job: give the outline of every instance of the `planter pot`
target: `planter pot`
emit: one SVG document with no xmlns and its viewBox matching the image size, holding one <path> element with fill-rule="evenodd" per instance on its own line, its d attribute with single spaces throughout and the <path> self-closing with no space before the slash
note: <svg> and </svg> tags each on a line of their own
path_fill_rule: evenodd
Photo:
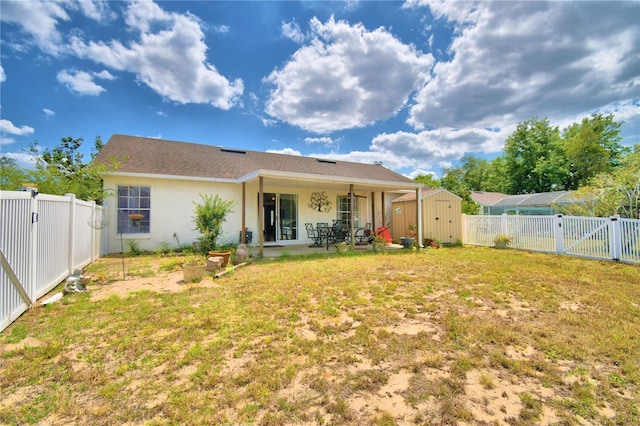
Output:
<svg viewBox="0 0 640 426">
<path fill-rule="evenodd" d="M 226 268 L 227 264 L 228 264 L 231 253 L 230 251 L 210 251 L 209 253 L 209 257 L 221 257 L 223 258 L 223 262 L 221 266 L 222 268 Z"/>
<path fill-rule="evenodd" d="M 505 241 L 496 241 L 495 244 L 495 248 L 500 249 L 505 249 L 508 247 L 508 243 Z"/>
<path fill-rule="evenodd" d="M 182 264 L 183 274 L 183 280 L 185 283 L 194 282 L 198 282 L 202 280 L 204 276 L 206 268 L 206 265 L 199 265 L 195 263 L 188 264 Z"/>
<path fill-rule="evenodd" d="M 401 239 L 401 243 L 403 247 L 409 249 L 413 248 L 415 243 L 415 239 L 413 238 L 404 237 L 402 238 Z"/>
<path fill-rule="evenodd" d="M 387 243 L 381 242 L 374 242 L 372 243 L 373 251 L 376 252 L 382 252 L 385 250 L 386 244 Z"/>
</svg>

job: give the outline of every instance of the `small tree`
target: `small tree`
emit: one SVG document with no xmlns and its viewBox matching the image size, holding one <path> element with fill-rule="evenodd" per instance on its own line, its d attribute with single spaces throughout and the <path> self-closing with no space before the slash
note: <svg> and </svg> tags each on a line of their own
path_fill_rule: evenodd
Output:
<svg viewBox="0 0 640 426">
<path fill-rule="evenodd" d="M 202 235 L 199 238 L 202 250 L 205 254 L 218 247 L 218 239 L 222 231 L 222 225 L 226 220 L 227 215 L 233 212 L 234 200 L 224 200 L 217 194 L 213 196 L 206 194 L 200 194 L 203 203 L 196 203 L 194 200 L 194 213 L 193 220 L 196 226 L 195 230 L 199 231 Z"/>
</svg>

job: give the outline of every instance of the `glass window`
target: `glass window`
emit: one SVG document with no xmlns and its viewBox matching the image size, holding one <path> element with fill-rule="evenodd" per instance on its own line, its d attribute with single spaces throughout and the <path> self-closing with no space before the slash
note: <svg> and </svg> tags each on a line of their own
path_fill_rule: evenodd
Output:
<svg viewBox="0 0 640 426">
<path fill-rule="evenodd" d="M 118 220 L 118 234 L 145 233 L 150 233 L 150 187 L 132 186 L 118 186 L 118 210 L 117 214 Z"/>
<path fill-rule="evenodd" d="M 336 219 L 342 221 L 346 224 L 349 224 L 350 218 L 350 197 L 346 196 L 338 196 L 337 206 Z M 357 227 L 359 226 L 359 214 L 358 203 L 357 198 L 354 197 L 354 217 L 355 221 L 354 226 Z"/>
</svg>

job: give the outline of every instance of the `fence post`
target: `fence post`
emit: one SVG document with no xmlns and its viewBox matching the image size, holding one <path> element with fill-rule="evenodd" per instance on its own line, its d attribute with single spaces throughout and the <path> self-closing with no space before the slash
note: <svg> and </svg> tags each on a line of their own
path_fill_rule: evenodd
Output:
<svg viewBox="0 0 640 426">
<path fill-rule="evenodd" d="M 29 255 L 28 264 L 29 277 L 26 278 L 26 290 L 29 294 L 30 300 L 35 300 L 36 290 L 38 287 L 37 282 L 38 273 L 37 269 L 40 262 L 37 261 L 38 247 L 39 208 L 37 196 L 38 194 L 37 190 L 31 189 L 31 208 L 30 241 L 29 241 L 31 252 Z"/>
<path fill-rule="evenodd" d="M 463 213 L 462 214 L 462 226 L 461 224 L 462 232 L 462 243 L 463 245 L 467 243 L 467 234 L 466 236 L 467 230 L 467 215 Z"/>
<path fill-rule="evenodd" d="M 554 236 L 556 251 L 556 253 L 561 254 L 564 252 L 564 243 L 563 218 L 563 214 L 557 214 L 554 218 Z"/>
<path fill-rule="evenodd" d="M 68 274 L 70 275 L 74 273 L 75 241 L 75 231 L 76 211 L 75 194 L 68 193 L 64 195 L 69 198 L 69 241 L 68 264 Z"/>
<path fill-rule="evenodd" d="M 608 225 L 609 242 L 610 254 L 612 260 L 620 260 L 621 256 L 621 223 L 618 219 L 618 217 L 610 217 L 610 221 Z"/>
<path fill-rule="evenodd" d="M 506 212 L 501 215 L 501 233 L 504 235 L 508 235 L 507 216 Z"/>
</svg>

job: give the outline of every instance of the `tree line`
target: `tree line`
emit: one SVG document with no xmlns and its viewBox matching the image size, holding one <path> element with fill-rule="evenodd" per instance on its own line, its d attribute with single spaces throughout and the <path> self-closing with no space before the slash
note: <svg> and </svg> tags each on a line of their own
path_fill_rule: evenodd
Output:
<svg viewBox="0 0 640 426">
<path fill-rule="evenodd" d="M 620 128 L 624 122 L 615 121 L 612 114 L 606 115 L 598 113 L 585 118 L 580 122 L 572 124 L 562 130 L 557 126 L 553 126 L 548 119 L 531 119 L 521 122 L 505 142 L 504 154 L 491 161 L 471 156 L 464 156 L 459 167 L 446 168 L 440 180 L 430 175 L 419 175 L 415 180 L 431 187 L 441 187 L 463 198 L 463 213 L 476 214 L 480 208 L 471 198 L 471 191 L 498 192 L 513 195 L 567 190 L 576 191 L 576 197 L 585 201 L 574 206 L 565 213 L 588 215 L 609 215 L 618 214 L 639 218 L 640 176 L 640 145 L 632 149 L 621 145 Z"/>
</svg>

